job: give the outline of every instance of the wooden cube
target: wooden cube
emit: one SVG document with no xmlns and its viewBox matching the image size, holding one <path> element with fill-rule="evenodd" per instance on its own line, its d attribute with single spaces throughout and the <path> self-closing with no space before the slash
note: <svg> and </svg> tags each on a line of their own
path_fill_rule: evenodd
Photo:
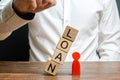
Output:
<svg viewBox="0 0 120 80">
<path fill-rule="evenodd" d="M 72 42 L 64 38 L 61 38 L 58 43 L 57 46 L 57 48 L 67 53 L 69 50 L 72 44 Z"/>
<path fill-rule="evenodd" d="M 67 26 L 63 34 L 63 37 L 73 42 L 75 39 L 77 35 L 78 31 L 78 30 L 69 26 Z"/>
<path fill-rule="evenodd" d="M 60 64 L 51 60 L 48 60 L 47 64 L 46 62 L 45 70 L 44 71 L 52 75 L 56 75 L 58 69 Z"/>
<path fill-rule="evenodd" d="M 56 49 L 53 56 L 52 60 L 59 63 L 59 64 L 63 64 L 66 58 L 67 54 L 67 53 L 61 50 L 57 49 Z"/>
</svg>

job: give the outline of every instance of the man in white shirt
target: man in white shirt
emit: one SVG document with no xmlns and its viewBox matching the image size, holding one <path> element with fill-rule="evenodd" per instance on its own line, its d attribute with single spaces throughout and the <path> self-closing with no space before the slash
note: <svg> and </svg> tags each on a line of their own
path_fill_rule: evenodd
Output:
<svg viewBox="0 0 120 80">
<path fill-rule="evenodd" d="M 114 0 L 56 0 L 57 4 L 54 6 L 48 9 L 44 8 L 47 9 L 41 12 L 38 12 L 42 10 L 36 9 L 34 8 L 36 7 L 27 7 L 28 11 L 25 11 L 23 5 L 22 9 L 17 7 L 21 4 L 20 3 L 19 0 L 18 1 L 19 3 L 16 5 L 15 1 L 13 4 L 13 8 L 12 9 L 12 4 L 9 4 L 2 12 L 3 16 L 0 17 L 0 38 L 6 38 L 13 31 L 17 29 L 21 26 L 27 23 L 29 23 L 29 34 L 30 54 L 30 61 L 46 61 L 53 56 L 54 51 L 58 42 L 64 31 L 67 25 L 71 26 L 79 30 L 79 32 L 67 55 L 66 61 L 72 61 L 72 53 L 76 51 L 82 54 L 81 55 L 80 61 L 120 61 L 120 26 L 118 10 L 116 5 L 116 1 Z M 28 12 L 28 14 L 22 15 L 19 13 L 21 12 L 25 13 Z M 8 13 L 10 14 L 12 15 L 8 15 Z M 31 18 L 35 17 L 34 18 L 34 19 Z"/>
</svg>

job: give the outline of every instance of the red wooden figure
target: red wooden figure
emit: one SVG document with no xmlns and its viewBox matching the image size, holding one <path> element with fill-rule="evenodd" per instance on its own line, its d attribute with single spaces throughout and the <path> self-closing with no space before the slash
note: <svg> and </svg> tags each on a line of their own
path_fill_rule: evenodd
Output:
<svg viewBox="0 0 120 80">
<path fill-rule="evenodd" d="M 80 54 L 78 52 L 74 52 L 72 55 L 72 56 L 74 60 L 72 64 L 72 75 L 80 75 L 80 62 L 77 60 L 80 58 Z"/>
</svg>

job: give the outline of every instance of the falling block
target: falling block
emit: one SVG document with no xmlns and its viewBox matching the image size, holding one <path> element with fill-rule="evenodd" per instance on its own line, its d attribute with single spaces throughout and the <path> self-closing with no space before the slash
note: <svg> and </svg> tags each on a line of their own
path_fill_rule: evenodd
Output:
<svg viewBox="0 0 120 80">
<path fill-rule="evenodd" d="M 68 52 L 72 44 L 72 42 L 64 38 L 61 38 L 58 43 L 57 46 L 57 48 L 65 52 Z"/>
<path fill-rule="evenodd" d="M 68 52 L 71 46 L 77 35 L 78 32 L 79 31 L 69 26 L 67 26 L 64 32 L 57 45 L 53 56 L 52 59 L 53 60 L 48 60 L 47 64 L 46 62 L 45 70 L 44 71 L 52 75 L 56 75 L 58 69 L 60 64 L 63 64 L 66 58 Z"/>
<path fill-rule="evenodd" d="M 63 64 L 66 58 L 67 54 L 67 53 L 61 50 L 57 49 L 56 49 L 53 56 L 52 60 L 59 63 L 59 64 Z"/>
<path fill-rule="evenodd" d="M 69 26 L 67 26 L 63 34 L 63 37 L 73 42 L 75 39 L 77 35 L 78 31 L 78 30 Z"/>
<path fill-rule="evenodd" d="M 52 75 L 56 75 L 58 69 L 60 64 L 51 60 L 48 60 L 46 64 L 45 69 L 44 71 Z"/>
</svg>

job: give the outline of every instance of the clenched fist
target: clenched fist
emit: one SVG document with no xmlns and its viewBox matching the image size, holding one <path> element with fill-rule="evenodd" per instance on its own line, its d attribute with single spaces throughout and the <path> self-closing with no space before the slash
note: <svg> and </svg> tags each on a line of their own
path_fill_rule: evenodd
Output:
<svg viewBox="0 0 120 80">
<path fill-rule="evenodd" d="M 53 6 L 57 3 L 56 2 L 55 0 L 14 0 L 13 3 L 14 7 L 20 12 L 22 13 L 26 13 L 30 12 L 31 13 L 35 13 L 43 10 Z"/>
</svg>

